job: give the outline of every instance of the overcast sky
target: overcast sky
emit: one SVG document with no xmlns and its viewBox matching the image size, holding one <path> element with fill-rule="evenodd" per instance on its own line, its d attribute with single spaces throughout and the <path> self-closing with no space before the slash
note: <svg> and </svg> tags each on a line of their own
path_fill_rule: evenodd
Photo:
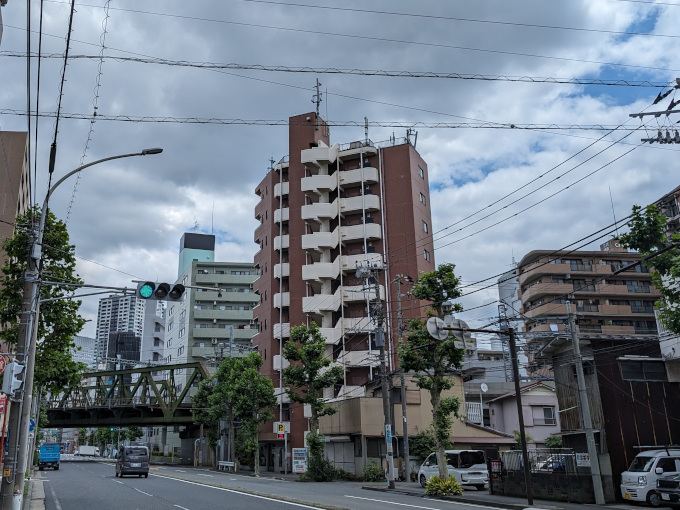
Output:
<svg viewBox="0 0 680 510">
<path fill-rule="evenodd" d="M 620 80 L 630 83 L 674 84 L 678 75 L 680 3 L 633 0 L 371 0 L 266 1 L 260 0 L 90 0 L 76 3 L 58 127 L 55 180 L 85 162 L 160 146 L 163 155 L 122 159 L 92 167 L 60 187 L 49 204 L 57 216 L 66 220 L 78 257 L 78 273 L 87 283 L 125 287 L 134 279 L 175 281 L 180 235 L 189 230 L 217 235 L 216 260 L 251 262 L 257 246 L 253 243 L 255 187 L 266 173 L 270 157 L 277 161 L 287 154 L 287 126 L 268 125 L 312 110 L 315 79 L 322 83 L 321 115 L 332 123 L 357 123 L 353 126 L 331 128 L 331 142 L 344 143 L 364 138 L 363 119 L 396 127 L 370 127 L 369 136 L 374 143 L 405 135 L 408 125 L 417 129 L 417 149 L 429 165 L 436 263 L 453 262 L 466 285 L 506 271 L 532 249 L 560 249 L 629 215 L 632 206 L 651 203 L 678 185 L 678 145 L 640 144 L 640 140 L 677 121 L 678 115 L 644 118 L 648 131 L 627 131 L 642 124 L 629 113 L 666 109 L 675 92 L 652 107 L 661 87 L 578 85 L 573 80 Z M 26 102 L 26 1 L 10 0 L 2 10 L 4 32 L 0 47 L 0 130 L 27 131 Z M 31 70 L 31 101 L 44 116 L 56 113 L 69 23 L 70 1 L 44 0 L 40 82 L 35 58 Z M 42 203 L 47 185 L 47 162 L 55 128 L 54 117 L 40 117 L 36 144 L 34 119 L 30 128 L 37 163 L 35 185 L 37 201 Z M 470 310 L 458 315 L 472 326 L 481 326 L 495 316 L 498 293 L 494 287 L 469 294 L 461 303 Z M 487 80 L 363 75 L 363 71 L 473 75 L 509 79 Z M 276 72 L 247 69 L 205 69 L 206 63 L 277 67 L 293 71 L 306 67 L 316 72 Z M 82 333 L 94 337 L 98 298 L 86 298 L 81 312 L 90 321 Z M 41 1 L 32 0 L 31 50 L 37 53 Z M 568 129 L 593 125 L 622 126 L 617 131 Z M 134 119 L 164 118 L 167 122 L 129 122 L 106 120 L 115 117 Z M 515 77 L 565 81 L 569 83 L 531 83 Z M 324 75 L 323 68 L 356 71 Z M 237 118 L 254 125 L 227 124 Z M 199 119 L 199 123 L 175 122 L 187 118 Z M 479 289 L 481 284 L 464 288 L 466 293 Z M 95 108 L 101 119 L 90 122 Z M 606 237 L 587 246 L 596 249 Z M 523 129 L 529 125 L 556 129 Z"/>
</svg>

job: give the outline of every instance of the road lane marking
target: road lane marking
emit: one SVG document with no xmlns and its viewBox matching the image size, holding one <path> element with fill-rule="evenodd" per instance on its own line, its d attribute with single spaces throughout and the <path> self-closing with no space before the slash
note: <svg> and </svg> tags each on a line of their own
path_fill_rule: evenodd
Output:
<svg viewBox="0 0 680 510">
<path fill-rule="evenodd" d="M 182 510 L 190 510 L 186 508 L 176 504 L 174 506 L 181 509 Z"/>
<path fill-rule="evenodd" d="M 185 470 L 181 470 L 177 469 L 174 471 L 179 472 L 186 473 L 186 472 Z"/>
<path fill-rule="evenodd" d="M 62 508 L 57 497 L 53 487 L 51 484 L 49 487 L 52 494 L 52 496 L 54 500 L 56 510 L 62 510 Z"/>
<path fill-rule="evenodd" d="M 120 484 L 124 484 L 123 483 L 122 481 L 114 480 L 113 481 Z"/>
<path fill-rule="evenodd" d="M 170 476 L 159 474 L 152 474 L 151 476 L 166 478 L 180 482 L 203 487 L 240 495 L 245 497 L 249 497 L 271 501 L 302 508 L 307 508 L 313 510 L 319 510 L 319 506 L 311 506 L 276 498 L 248 493 L 223 487 L 218 487 L 204 484 L 200 482 L 187 480 Z M 431 510 L 437 510 L 436 508 Z"/>
<path fill-rule="evenodd" d="M 357 496 L 345 495 L 345 497 L 362 500 L 382 503 L 386 503 L 391 505 L 400 506 L 425 510 L 438 510 L 437 508 L 424 506 L 401 503 L 385 500 L 381 500 L 377 499 L 360 497 Z M 451 504 L 468 506 L 478 508 L 497 510 L 497 507 L 494 507 L 482 505 L 472 504 L 464 502 L 460 502 L 441 500 L 432 500 L 426 498 L 426 500 L 441 503 L 447 503 Z"/>
<path fill-rule="evenodd" d="M 209 477 L 213 477 L 213 475 L 203 474 L 198 473 L 197 475 L 200 476 Z"/>
<path fill-rule="evenodd" d="M 139 492 L 148 496 L 153 497 L 153 495 L 136 488 L 133 489 L 138 492 Z"/>
</svg>

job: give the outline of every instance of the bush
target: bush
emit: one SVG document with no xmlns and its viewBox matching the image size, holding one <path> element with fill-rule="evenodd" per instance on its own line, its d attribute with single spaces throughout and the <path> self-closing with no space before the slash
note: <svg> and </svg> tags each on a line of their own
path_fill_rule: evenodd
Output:
<svg viewBox="0 0 680 510">
<path fill-rule="evenodd" d="M 363 480 L 369 482 L 379 482 L 385 480 L 385 475 L 382 467 L 378 466 L 375 461 L 371 461 L 370 463 L 364 467 Z"/>
<path fill-rule="evenodd" d="M 427 482 L 425 490 L 425 494 L 429 496 L 445 496 L 462 495 L 463 491 L 462 487 L 453 476 L 449 476 L 448 480 L 443 480 L 436 476 L 432 476 Z"/>
<path fill-rule="evenodd" d="M 335 477 L 336 479 L 346 481 L 351 481 L 355 479 L 354 475 L 351 473 L 344 470 L 340 468 L 336 468 Z"/>
</svg>

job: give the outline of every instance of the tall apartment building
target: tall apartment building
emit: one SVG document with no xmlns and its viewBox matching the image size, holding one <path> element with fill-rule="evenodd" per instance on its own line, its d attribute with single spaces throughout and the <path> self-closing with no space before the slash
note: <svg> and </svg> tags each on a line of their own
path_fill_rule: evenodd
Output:
<svg viewBox="0 0 680 510">
<path fill-rule="evenodd" d="M 165 335 L 165 302 L 161 301 L 147 301 L 145 305 L 143 323 L 143 333 L 141 341 L 140 354 L 140 361 L 145 362 L 145 361 L 162 362 L 164 359 Z"/>
<path fill-rule="evenodd" d="M 112 296 L 101 299 L 99 303 L 95 344 L 95 359 L 99 363 L 110 356 L 109 339 L 113 333 L 132 333 L 140 340 L 143 333 L 144 311 L 144 301 L 134 296 Z"/>
<path fill-rule="evenodd" d="M 535 250 L 526 255 L 519 263 L 519 280 L 525 331 L 533 334 L 528 341 L 531 351 L 555 338 L 555 333 L 566 331 L 568 322 L 566 301 L 570 300 L 575 314 L 578 333 L 582 335 L 604 335 L 632 338 L 640 335 L 648 338 L 658 334 L 653 305 L 660 295 L 651 283 L 651 277 L 647 268 L 639 264 L 615 275 L 613 273 L 630 264 L 641 260 L 641 256 L 620 246 L 617 240 L 611 240 L 601 246 L 601 251 L 563 251 Z"/>
<path fill-rule="evenodd" d="M 291 403 L 280 389 L 280 370 L 288 363 L 280 357 L 281 346 L 290 336 L 290 328 L 315 321 L 326 339 L 326 355 L 345 369 L 342 384 L 326 393 L 326 398 L 341 398 L 365 395 L 365 383 L 377 376 L 379 367 L 378 351 L 373 333 L 376 323 L 369 317 L 367 300 L 381 300 L 385 320 L 387 362 L 390 368 L 396 367 L 397 299 L 394 281 L 400 274 L 416 278 L 420 272 L 435 269 L 427 165 L 408 140 L 393 140 L 384 145 L 373 144 L 368 138 L 341 145 L 331 143 L 328 125 L 313 112 L 289 118 L 289 152 L 261 181 L 255 191 L 260 200 L 255 209 L 255 217 L 260 221 L 253 237 L 259 248 L 254 260 L 260 274 L 253 287 L 261 299 L 253 312 L 259 329 L 252 341 L 264 359 L 262 373 L 272 379 L 282 407 L 281 420 L 291 422 L 290 444 L 301 447 L 307 424 L 302 407 Z M 405 319 L 422 315 L 421 304 L 410 300 L 402 306 Z M 284 442 L 265 430 L 260 437 L 270 447 L 280 448 Z M 359 267 L 372 268 L 373 277 L 367 280 L 356 273 Z"/>
<path fill-rule="evenodd" d="M 31 190 L 28 151 L 28 134 L 24 132 L 18 132 L 0 131 L 0 184 L 0 232 L 0 240 L 14 236 L 14 222 L 17 215 L 25 213 L 30 205 L 30 194 Z M 5 258 L 3 253 L 0 259 Z"/>
<path fill-rule="evenodd" d="M 187 233 L 182 236 L 180 248 L 179 276 L 177 282 L 187 287 L 181 302 L 168 302 L 165 323 L 165 359 L 167 363 L 204 362 L 210 371 L 214 372 L 221 359 L 227 356 L 243 356 L 252 350 L 251 339 L 256 330 L 253 321 L 253 309 L 259 299 L 253 290 L 253 284 L 258 275 L 253 263 L 214 262 L 215 235 Z M 184 385 L 183 381 L 179 380 L 178 385 Z M 178 392 L 183 388 L 178 386 Z"/>
</svg>

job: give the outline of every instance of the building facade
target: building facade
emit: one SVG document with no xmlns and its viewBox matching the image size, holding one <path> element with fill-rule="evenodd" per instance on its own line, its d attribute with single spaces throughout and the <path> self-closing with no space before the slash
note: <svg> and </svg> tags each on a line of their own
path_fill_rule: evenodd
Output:
<svg viewBox="0 0 680 510">
<path fill-rule="evenodd" d="M 117 296 L 113 295 L 102 299 L 99 301 L 95 346 L 95 356 L 97 363 L 105 362 L 111 352 L 109 348 L 109 339 L 112 333 L 121 332 L 134 334 L 138 339 L 142 338 L 144 317 L 144 301 L 134 296 Z M 130 361 L 140 361 L 138 357 Z M 139 352 L 139 346 L 136 351 Z"/>
<path fill-rule="evenodd" d="M 397 311 L 396 279 L 407 275 L 416 278 L 420 272 L 435 269 L 427 165 L 408 140 L 393 140 L 386 144 L 374 144 L 368 138 L 342 145 L 331 144 L 329 127 L 314 112 L 289 118 L 289 153 L 276 164 L 255 189 L 260 200 L 255 209 L 255 217 L 260 221 L 253 238 L 260 247 L 254 258 L 260 274 L 253 287 L 261 299 L 254 312 L 258 328 L 253 343 L 265 360 L 261 372 L 272 379 L 280 402 L 278 420 L 291 422 L 290 445 L 301 448 L 307 423 L 302 407 L 291 404 L 281 390 L 281 370 L 287 365 L 280 355 L 283 343 L 289 338 L 291 327 L 316 322 L 326 339 L 326 356 L 345 368 L 342 384 L 327 391 L 326 397 L 339 399 L 366 396 L 365 384 L 376 377 L 380 363 L 374 333 L 377 313 L 383 316 L 386 335 L 385 348 L 388 368 L 396 367 Z M 272 448 L 281 448 L 284 442 L 265 429 L 260 438 Z M 403 306 L 404 318 L 421 315 L 420 303 L 410 301 Z"/>
<path fill-rule="evenodd" d="M 72 350 L 72 359 L 77 362 L 86 363 L 90 369 L 96 367 L 95 358 L 95 338 L 87 337 L 78 335 L 74 337 L 74 346 Z"/>
<path fill-rule="evenodd" d="M 165 303 L 162 301 L 147 301 L 144 308 L 143 329 L 140 352 L 140 361 L 162 362 L 164 359 L 165 335 Z"/>
</svg>

